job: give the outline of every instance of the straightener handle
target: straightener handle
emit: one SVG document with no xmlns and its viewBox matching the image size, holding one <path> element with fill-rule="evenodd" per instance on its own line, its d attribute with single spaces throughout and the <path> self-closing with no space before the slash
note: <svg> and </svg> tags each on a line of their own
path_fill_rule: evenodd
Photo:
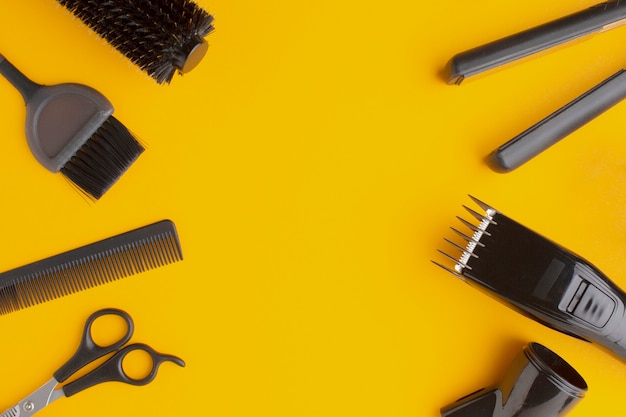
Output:
<svg viewBox="0 0 626 417">
<path fill-rule="evenodd" d="M 558 46 L 594 33 L 605 31 L 626 23 L 626 2 L 622 0 L 610 0 L 532 28 L 508 36 L 460 53 L 451 58 L 444 71 L 444 76 L 448 84 L 460 84 L 467 78 L 502 66 L 551 48 Z"/>
<path fill-rule="evenodd" d="M 562 139 L 626 98 L 626 70 L 622 69 L 550 115 L 491 152 L 487 157 L 487 163 L 495 172 L 507 172 L 512 171 L 550 147 Z"/>
</svg>

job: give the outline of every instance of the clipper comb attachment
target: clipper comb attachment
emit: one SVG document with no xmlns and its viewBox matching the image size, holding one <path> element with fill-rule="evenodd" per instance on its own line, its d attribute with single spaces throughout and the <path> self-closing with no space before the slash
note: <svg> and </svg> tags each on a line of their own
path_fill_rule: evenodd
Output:
<svg viewBox="0 0 626 417">
<path fill-rule="evenodd" d="M 432 262 L 447 271 L 460 278 L 463 278 L 463 271 L 466 269 L 472 269 L 468 264 L 469 258 L 479 258 L 474 252 L 476 248 L 485 246 L 480 240 L 483 235 L 492 236 L 486 229 L 489 224 L 497 224 L 492 220 L 496 210 L 474 197 L 469 197 L 486 213 L 482 215 L 465 205 L 461 206 L 478 221 L 478 226 L 458 216 L 457 219 L 470 231 L 464 233 L 453 227 L 450 229 L 466 243 L 465 248 L 449 239 L 445 238 L 443 240 L 453 247 L 459 254 L 455 257 L 442 250 L 438 249 L 439 252 L 454 263 L 454 267 L 449 267 L 432 260 Z M 471 233 L 470 237 L 467 233 Z"/>
<path fill-rule="evenodd" d="M 477 224 L 460 219 L 467 232 L 452 230 L 465 241 L 465 246 L 446 239 L 453 250 L 452 254 L 439 250 L 446 258 L 448 264 L 432 261 L 437 265 L 518 312 L 558 331 L 600 345 L 626 362 L 626 294 L 594 265 L 578 255 L 538 234 L 477 199 L 472 197 L 483 213 L 464 207 L 477 220 Z"/>
</svg>

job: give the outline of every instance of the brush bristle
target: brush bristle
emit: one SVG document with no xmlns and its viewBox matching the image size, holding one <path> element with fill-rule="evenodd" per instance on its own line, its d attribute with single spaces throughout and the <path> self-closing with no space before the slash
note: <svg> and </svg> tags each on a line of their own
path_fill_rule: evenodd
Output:
<svg viewBox="0 0 626 417">
<path fill-rule="evenodd" d="M 145 149 L 125 126 L 111 115 L 92 136 L 79 149 L 60 170 L 65 176 L 89 196 L 96 200 L 101 198 L 104 194 L 126 171 Z"/>
<path fill-rule="evenodd" d="M 105 1 L 83 0 L 56 0 L 85 24 L 159 83 L 170 83 L 176 71 L 182 69 L 189 54 L 200 44 L 204 42 L 203 38 L 213 30 L 213 17 L 191 0 L 121 0 Z"/>
</svg>

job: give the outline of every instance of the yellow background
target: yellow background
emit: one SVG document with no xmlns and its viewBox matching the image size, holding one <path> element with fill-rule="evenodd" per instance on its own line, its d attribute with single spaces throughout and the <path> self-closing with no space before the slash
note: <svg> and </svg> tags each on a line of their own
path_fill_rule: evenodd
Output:
<svg viewBox="0 0 626 417">
<path fill-rule="evenodd" d="M 129 311 L 137 324 L 134 339 L 185 359 L 187 368 L 164 365 L 154 383 L 142 388 L 107 383 L 51 405 L 41 416 L 335 416 L 438 416 L 439 408 L 470 392 L 499 380 L 516 354 L 530 341 L 540 342 L 558 353 L 584 376 L 590 391 L 570 416 L 619 415 L 625 409 L 626 365 L 591 345 L 560 334 L 522 317 L 431 264 L 471 194 L 590 260 L 626 289 L 626 104 L 620 104 L 510 175 L 493 173 L 482 161 L 489 151 L 618 70 L 625 62 L 626 29 L 620 28 L 457 87 L 445 85 L 438 73 L 455 53 L 590 6 L 594 1 L 570 0 L 507 2 L 491 0 L 431 2 L 407 1 L 199 1 L 216 18 L 207 56 L 194 71 L 161 87 L 52 0 L 4 1 L 0 9 L 0 52 L 35 81 L 42 83 L 79 82 L 96 88 L 115 104 L 115 115 L 148 145 L 147 151 L 100 201 L 91 205 L 59 175 L 50 174 L 34 160 L 25 142 L 23 98 L 6 82 L 0 79 L 2 237 L 0 241 L 0 270 L 6 270 L 169 217 L 177 224 L 185 261 L 0 317 L 0 410 L 7 408 L 48 379 L 75 349 L 85 318 L 98 308 L 115 307 Z"/>
</svg>

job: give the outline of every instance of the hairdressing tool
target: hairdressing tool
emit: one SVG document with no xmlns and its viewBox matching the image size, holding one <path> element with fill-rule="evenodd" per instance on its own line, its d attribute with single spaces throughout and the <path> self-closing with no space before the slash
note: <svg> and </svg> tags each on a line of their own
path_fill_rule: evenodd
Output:
<svg viewBox="0 0 626 417">
<path fill-rule="evenodd" d="M 578 255 L 532 231 L 484 203 L 472 197 L 484 213 L 479 213 L 464 206 L 471 215 L 478 221 L 477 225 L 459 218 L 469 232 L 464 233 L 453 228 L 465 245 L 446 239 L 458 253 L 458 257 L 439 251 L 454 263 L 451 267 L 432 261 L 436 264 L 517 311 L 553 329 L 599 345 L 626 362 L 626 294 L 596 267 Z"/>
<path fill-rule="evenodd" d="M 87 86 L 79 84 L 67 83 L 49 86 L 37 84 L 30 80 L 0 54 L 0 73 L 10 81 L 22 95 L 26 103 L 26 135 L 28 144 L 34 156 L 48 170 L 55 173 L 59 171 L 87 195 L 98 200 L 126 171 L 144 150 L 143 146 L 138 142 L 125 126 L 112 116 L 114 110 L 112 105 L 102 94 Z"/>
<path fill-rule="evenodd" d="M 611 0 L 590 7 L 586 9 L 535 27 L 486 44 L 455 55 L 448 63 L 445 70 L 445 78 L 449 84 L 460 84 L 467 78 L 501 66 L 568 42 L 596 33 L 608 30 L 626 23 L 626 3 L 622 0 Z"/>
<path fill-rule="evenodd" d="M 517 355 L 501 382 L 492 387 L 482 389 L 462 398 L 451 404 L 441 409 L 441 417 L 560 417 L 567 414 L 584 396 L 587 391 L 587 384 L 579 373 L 563 359 L 543 345 L 534 342 L 527 345 L 521 353 Z"/>
<path fill-rule="evenodd" d="M 461 84 L 466 78 L 513 62 L 517 60 L 588 35 L 608 30 L 626 23 L 626 3 L 622 0 L 611 0 L 547 23 L 455 55 L 447 64 L 445 72 L 448 84 Z M 498 172 L 508 172 L 523 164 L 626 98 L 626 74 L 624 70 L 620 70 L 614 74 L 550 115 L 497 148 L 488 155 L 487 162 L 492 169 Z"/>
<path fill-rule="evenodd" d="M 487 158 L 488 165 L 497 172 L 508 172 L 520 166 L 545 150 L 621 101 L 626 97 L 626 70 L 621 70 L 588 91 L 499 147 L 490 153 Z"/>
<path fill-rule="evenodd" d="M 61 397 L 70 397 L 86 389 L 98 384 L 106 382 L 120 382 L 131 385 L 140 386 L 145 385 L 153 381 L 161 364 L 165 362 L 172 362 L 179 366 L 184 367 L 186 362 L 176 356 L 160 354 L 148 345 L 138 343 L 126 345 L 133 335 L 134 326 L 132 319 L 126 312 L 116 309 L 103 309 L 94 313 L 87 319 L 79 347 L 73 356 L 60 368 L 56 371 L 48 382 L 0 415 L 0 417 L 25 417 L 33 415 Z M 117 341 L 109 345 L 101 346 L 95 342 L 92 333 L 92 326 L 97 319 L 106 315 L 119 317 L 124 320 L 127 327 L 124 335 Z M 150 358 L 152 362 L 150 371 L 144 376 L 139 378 L 129 376 L 123 365 L 127 356 L 134 351 L 144 351 Z M 59 386 L 79 371 L 94 361 L 110 353 L 114 353 L 104 363 L 73 381 L 61 386 Z"/>
<path fill-rule="evenodd" d="M 192 70 L 202 59 L 208 50 L 208 45 L 204 38 L 213 30 L 213 17 L 191 0 L 122 0 L 104 1 L 76 0 L 56 0 L 82 21 L 86 25 L 159 83 L 169 83 L 177 71 L 183 74 Z"/>
<path fill-rule="evenodd" d="M 0 315 L 6 314 L 83 290 L 182 260 L 182 252 L 174 224 L 167 219 L 159 222 L 146 226 L 41 260 L 0 274 Z"/>
</svg>

